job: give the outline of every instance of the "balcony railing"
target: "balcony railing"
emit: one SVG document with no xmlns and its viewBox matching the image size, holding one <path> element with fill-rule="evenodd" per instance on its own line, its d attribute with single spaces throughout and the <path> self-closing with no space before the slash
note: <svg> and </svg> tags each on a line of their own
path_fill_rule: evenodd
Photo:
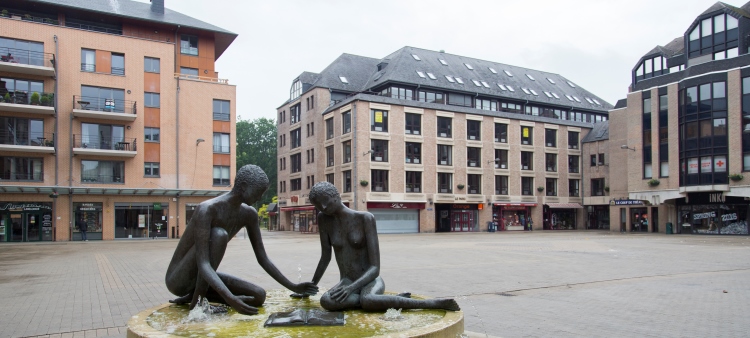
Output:
<svg viewBox="0 0 750 338">
<path fill-rule="evenodd" d="M 137 138 L 104 137 L 84 135 L 74 135 L 74 148 L 76 148 L 106 150 L 121 151 L 137 151 Z"/>
<path fill-rule="evenodd" d="M 54 93 L 35 92 L 19 91 L 7 91 L 0 87 L 0 103 L 35 105 L 50 107 L 54 107 Z M 39 94 L 36 97 L 33 93 Z"/>
<path fill-rule="evenodd" d="M 17 13 L 11 13 L 7 11 L 0 13 L 0 17 L 11 18 L 19 18 L 24 21 L 29 21 L 33 22 L 49 24 L 58 25 L 59 21 L 55 19 L 44 17 L 36 17 L 29 14 Z"/>
<path fill-rule="evenodd" d="M 54 147 L 54 133 L 19 131 L 0 130 L 0 144 L 5 145 L 35 146 L 48 147 Z"/>
<path fill-rule="evenodd" d="M 106 98 L 81 96 L 73 96 L 73 104 L 76 109 L 84 110 L 108 112 L 114 113 L 131 114 L 135 115 L 137 112 L 137 101 L 121 100 Z"/>
<path fill-rule="evenodd" d="M 213 148 L 213 152 L 216 153 L 227 153 L 227 155 L 230 151 L 230 146 L 226 145 L 214 145 Z"/>
<path fill-rule="evenodd" d="M 43 181 L 44 174 L 41 171 L 32 173 L 16 172 L 12 172 L 9 171 L 5 172 L 0 172 L 0 180 L 17 181 Z M 21 169 L 25 171 L 25 168 Z"/>
<path fill-rule="evenodd" d="M 15 48 L 4 47 L 0 47 L 0 62 L 13 63 L 23 65 L 28 65 L 46 67 L 54 67 L 54 54 Z"/>
<path fill-rule="evenodd" d="M 214 112 L 213 115 L 213 120 L 220 121 L 230 121 L 230 114 L 228 113 L 220 113 Z"/>
<path fill-rule="evenodd" d="M 228 79 L 224 79 L 209 77 L 200 76 L 187 74 L 175 73 L 174 76 L 178 78 L 195 80 L 208 82 L 212 82 L 222 84 L 228 84 Z"/>
<path fill-rule="evenodd" d="M 123 35 L 123 30 L 119 29 L 103 27 L 92 25 L 84 24 L 80 23 L 66 22 L 65 25 L 67 27 L 80 29 L 85 30 L 92 31 L 109 34 L 119 35 Z"/>
<path fill-rule="evenodd" d="M 114 175 L 110 175 L 88 174 L 82 174 L 81 179 L 82 183 L 124 183 L 124 174 Z"/>
</svg>

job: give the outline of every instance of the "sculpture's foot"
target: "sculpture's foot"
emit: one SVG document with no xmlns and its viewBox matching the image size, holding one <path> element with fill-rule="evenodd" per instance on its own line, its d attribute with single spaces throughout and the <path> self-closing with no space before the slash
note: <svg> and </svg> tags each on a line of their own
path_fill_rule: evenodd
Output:
<svg viewBox="0 0 750 338">
<path fill-rule="evenodd" d="M 436 299 L 436 301 L 440 308 L 451 311 L 460 311 L 460 307 L 454 299 Z"/>
<path fill-rule="evenodd" d="M 169 300 L 169 303 L 178 304 L 178 305 L 185 304 L 189 304 L 192 300 L 192 298 L 193 296 L 191 292 L 190 294 L 184 296 Z"/>
<path fill-rule="evenodd" d="M 411 293 L 409 292 L 403 292 L 405 293 L 401 293 L 397 294 L 398 297 L 409 298 L 411 298 Z"/>
</svg>

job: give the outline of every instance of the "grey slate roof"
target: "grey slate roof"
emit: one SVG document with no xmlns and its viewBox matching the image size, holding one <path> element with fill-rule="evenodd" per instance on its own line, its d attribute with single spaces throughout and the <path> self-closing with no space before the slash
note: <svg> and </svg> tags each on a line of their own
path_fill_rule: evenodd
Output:
<svg viewBox="0 0 750 338">
<path fill-rule="evenodd" d="M 608 140 L 609 132 L 608 125 L 609 121 L 605 121 L 601 122 L 598 122 L 593 125 L 593 127 L 586 136 L 582 139 L 581 143 L 586 143 L 600 141 L 604 140 Z"/>
<path fill-rule="evenodd" d="M 28 0 L 28 1 L 70 8 L 78 10 L 128 18 L 132 19 L 171 25 L 187 27 L 208 31 L 216 33 L 215 41 L 216 45 L 216 58 L 218 58 L 237 36 L 237 34 L 216 26 L 172 10 L 165 7 L 163 14 L 152 12 L 150 3 L 141 2 L 130 0 Z"/>
<path fill-rule="evenodd" d="M 748 8 L 748 2 L 740 8 L 721 2 L 716 2 L 716 3 L 703 12 L 700 16 L 707 14 L 720 10 L 724 9 L 728 9 L 736 13 L 736 14 L 750 18 L 750 13 L 745 9 Z"/>
<path fill-rule="evenodd" d="M 312 86 L 346 91 L 354 93 L 371 91 L 384 83 L 399 84 L 406 84 L 423 88 L 465 93 L 475 95 L 515 99 L 517 101 L 528 101 L 567 108 L 606 112 L 613 106 L 596 95 L 577 85 L 561 75 L 467 57 L 406 46 L 382 59 L 375 59 L 347 54 L 343 54 L 320 73 L 321 78 Z M 446 75 L 462 78 L 463 84 L 448 82 Z M 423 78 L 418 75 L 417 71 L 434 74 L 437 79 Z M 497 84 L 512 86 L 515 91 L 503 91 Z M 533 89 L 538 95 L 528 95 L 521 88 Z M 342 84 L 338 76 L 345 76 L 349 81 L 349 85 Z M 544 91 L 557 94 L 559 98 L 547 97 Z M 388 63 L 382 70 L 378 72 L 377 65 L 381 63 Z M 581 102 L 571 101 L 565 95 L 577 97 Z M 586 98 L 598 101 L 601 105 L 589 103 Z M 444 59 L 448 65 L 442 65 L 438 59 Z M 480 86 L 476 86 L 471 80 L 480 81 Z M 411 55 L 419 55 L 420 61 L 414 59 Z M 503 71 L 510 71 L 513 76 L 506 75 Z M 481 84 L 481 80 L 488 84 L 488 88 Z M 492 73 L 489 68 L 494 68 L 497 74 Z M 465 64 L 471 65 L 473 70 L 468 69 Z M 527 74 L 531 75 L 535 80 L 528 79 Z M 555 83 L 551 83 L 548 79 L 552 79 Z M 573 83 L 574 87 L 567 82 Z"/>
<path fill-rule="evenodd" d="M 622 99 L 618 100 L 614 108 L 615 109 L 619 109 L 628 107 L 627 106 L 627 99 Z"/>
</svg>

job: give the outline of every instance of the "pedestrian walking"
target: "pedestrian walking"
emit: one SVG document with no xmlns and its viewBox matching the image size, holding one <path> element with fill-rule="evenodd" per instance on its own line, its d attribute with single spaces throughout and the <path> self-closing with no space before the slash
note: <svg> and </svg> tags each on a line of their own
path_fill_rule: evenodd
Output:
<svg viewBox="0 0 750 338">
<path fill-rule="evenodd" d="M 88 241 L 87 238 L 87 224 L 83 218 L 83 215 L 81 215 L 76 222 L 76 226 L 79 230 L 81 234 L 81 240 L 84 241 Z"/>
</svg>

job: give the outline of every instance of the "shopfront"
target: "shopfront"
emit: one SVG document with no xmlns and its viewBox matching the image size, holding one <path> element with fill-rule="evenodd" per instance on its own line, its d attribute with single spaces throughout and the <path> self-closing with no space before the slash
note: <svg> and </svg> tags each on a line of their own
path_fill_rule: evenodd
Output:
<svg viewBox="0 0 750 338">
<path fill-rule="evenodd" d="M 687 199 L 683 198 L 676 200 L 677 209 L 679 224 L 675 229 L 677 233 L 688 234 L 743 235 L 748 235 L 748 221 L 750 218 L 750 202 L 741 197 L 727 197 L 721 192 L 715 192 L 713 193 L 693 193 L 689 194 Z"/>
<path fill-rule="evenodd" d="M 9 202 L 0 204 L 0 242 L 23 242 L 46 241 L 53 241 L 52 203 L 24 202 Z"/>
<path fill-rule="evenodd" d="M 103 208 L 102 203 L 88 202 L 82 203 L 73 203 L 74 215 L 73 225 L 77 221 L 82 219 L 87 224 L 87 240 L 102 240 L 102 231 L 103 217 L 102 212 Z M 78 241 L 82 239 L 79 227 L 73 226 L 73 241 Z"/>
<path fill-rule="evenodd" d="M 425 203 L 402 203 L 380 202 L 367 202 L 368 211 L 374 215 L 376 222 L 378 233 L 419 233 L 419 214 L 420 210 L 425 208 Z"/>
<path fill-rule="evenodd" d="M 592 206 L 587 206 L 588 210 L 588 215 L 589 219 L 588 224 L 588 230 L 610 230 L 610 205 L 594 205 Z"/>
<path fill-rule="evenodd" d="M 301 206 L 299 207 L 293 207 L 281 208 L 281 212 L 287 213 L 288 224 L 282 224 L 283 230 L 301 232 L 309 233 L 310 232 L 318 232 L 317 227 L 317 212 L 314 206 Z"/>
<path fill-rule="evenodd" d="M 545 219 L 543 229 L 546 230 L 576 230 L 578 225 L 578 220 L 577 213 L 579 209 L 583 209 L 581 205 L 577 203 L 550 203 L 544 205 L 543 209 L 544 219 Z"/>
<path fill-rule="evenodd" d="M 168 204 L 158 203 L 115 203 L 115 239 L 136 239 L 159 238 L 167 238 L 169 225 Z"/>
<path fill-rule="evenodd" d="M 538 205 L 535 203 L 495 203 L 493 206 L 493 221 L 497 222 L 498 226 L 497 230 L 519 231 L 528 230 L 528 223 L 531 219 L 531 208 Z"/>
<path fill-rule="evenodd" d="M 483 204 L 463 204 L 458 203 L 454 204 L 435 204 L 436 220 L 436 232 L 475 232 L 479 231 L 478 212 L 483 208 Z"/>
<path fill-rule="evenodd" d="M 648 232 L 649 228 L 649 219 L 648 208 L 644 207 L 637 208 L 630 208 L 629 210 L 630 212 L 631 232 Z"/>
</svg>

